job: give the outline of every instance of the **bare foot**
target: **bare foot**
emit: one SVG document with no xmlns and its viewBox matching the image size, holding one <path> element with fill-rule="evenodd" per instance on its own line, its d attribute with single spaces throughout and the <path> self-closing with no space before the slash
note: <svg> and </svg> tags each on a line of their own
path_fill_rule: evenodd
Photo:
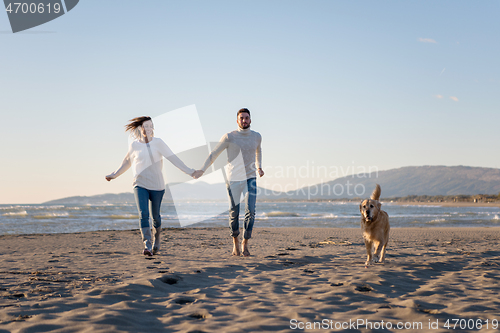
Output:
<svg viewBox="0 0 500 333">
<path fill-rule="evenodd" d="M 242 244 L 242 250 L 243 256 L 247 257 L 250 256 L 250 253 L 248 249 L 248 239 L 243 239 Z"/>
<path fill-rule="evenodd" d="M 239 241 L 238 237 L 233 237 L 233 250 L 232 255 L 235 256 L 240 256 L 241 254 L 239 248 Z"/>
</svg>

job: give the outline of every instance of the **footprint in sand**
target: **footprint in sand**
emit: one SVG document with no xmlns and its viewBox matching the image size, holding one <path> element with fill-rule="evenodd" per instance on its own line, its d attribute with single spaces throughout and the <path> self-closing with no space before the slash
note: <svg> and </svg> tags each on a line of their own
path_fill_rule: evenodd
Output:
<svg viewBox="0 0 500 333">
<path fill-rule="evenodd" d="M 196 302 L 196 299 L 188 298 L 179 298 L 174 301 L 176 304 L 183 305 L 192 303 Z"/>
<path fill-rule="evenodd" d="M 173 276 L 164 276 L 160 278 L 160 282 L 161 281 L 165 283 L 170 285 L 177 284 L 180 279 L 179 277 Z"/>
<path fill-rule="evenodd" d="M 205 319 L 211 316 L 209 314 L 197 313 L 191 313 L 193 314 L 188 315 L 188 317 L 196 319 Z"/>
<path fill-rule="evenodd" d="M 33 316 L 29 315 L 19 315 L 19 316 L 13 319 L 12 321 L 25 321 L 25 320 L 30 318 Z"/>
<path fill-rule="evenodd" d="M 362 284 L 364 285 L 360 285 L 356 286 L 355 290 L 357 291 L 364 292 L 369 292 L 375 290 L 372 287 L 366 284 Z"/>
</svg>

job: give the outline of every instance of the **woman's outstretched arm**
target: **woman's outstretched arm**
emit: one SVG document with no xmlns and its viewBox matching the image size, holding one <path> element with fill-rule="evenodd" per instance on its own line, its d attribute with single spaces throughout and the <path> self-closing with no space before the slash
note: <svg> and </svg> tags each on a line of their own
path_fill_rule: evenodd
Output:
<svg viewBox="0 0 500 333">
<path fill-rule="evenodd" d="M 131 163 L 130 158 L 128 152 L 127 154 L 122 162 L 121 166 L 114 172 L 106 176 L 105 177 L 107 181 L 111 181 L 111 180 L 116 178 L 122 174 L 126 171 L 131 167 Z"/>
<path fill-rule="evenodd" d="M 160 141 L 160 150 L 161 154 L 175 166 L 182 171 L 187 174 L 191 176 L 194 174 L 195 170 L 186 166 L 184 162 L 178 158 L 166 144 L 163 140 L 159 139 Z"/>
</svg>

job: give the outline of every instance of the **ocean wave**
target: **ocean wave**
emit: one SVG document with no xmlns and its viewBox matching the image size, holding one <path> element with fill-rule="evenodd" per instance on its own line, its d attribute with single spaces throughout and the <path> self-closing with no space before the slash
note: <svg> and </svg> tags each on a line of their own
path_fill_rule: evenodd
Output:
<svg viewBox="0 0 500 333">
<path fill-rule="evenodd" d="M 21 216 L 26 216 L 28 215 L 27 211 L 18 211 L 16 212 L 10 212 L 2 214 L 2 216 L 12 217 Z"/>
<path fill-rule="evenodd" d="M 500 219 L 499 215 L 496 215 L 491 219 L 496 221 L 500 220 Z"/>
<path fill-rule="evenodd" d="M 70 214 L 68 212 L 65 212 L 61 213 L 48 213 L 41 215 L 34 215 L 33 218 L 38 219 L 42 219 L 61 218 L 65 218 L 70 217 Z"/>
<path fill-rule="evenodd" d="M 400 205 L 394 204 L 396 205 L 391 205 L 392 206 L 409 207 L 413 207 L 430 208 L 443 208 L 443 206 L 439 205 L 424 205 L 410 204 Z M 391 204 L 388 204 L 386 205 L 390 205 Z"/>
<path fill-rule="evenodd" d="M 417 218 L 415 217 L 422 218 L 430 218 L 449 217 L 453 217 L 451 216 L 456 214 L 442 213 L 440 214 L 389 214 L 389 217 L 392 218 Z"/>
<path fill-rule="evenodd" d="M 436 223 L 440 223 L 448 221 L 447 220 L 443 218 L 437 218 L 439 219 L 434 219 L 430 221 L 424 222 L 430 224 Z"/>
<path fill-rule="evenodd" d="M 54 205 L 52 206 L 23 206 L 23 208 L 26 208 L 32 210 L 56 210 L 63 209 L 67 208 L 63 205 Z"/>
<path fill-rule="evenodd" d="M 350 205 L 357 206 L 358 204 L 357 202 L 343 201 L 332 201 L 334 202 L 329 202 L 330 205 Z"/>
<path fill-rule="evenodd" d="M 12 210 L 16 209 L 33 210 L 54 210 L 65 209 L 65 206 L 61 205 L 48 206 L 30 205 L 11 205 L 9 206 L 4 206 L 0 207 L 0 210 Z"/>
<path fill-rule="evenodd" d="M 308 218 L 322 218 L 333 219 L 338 218 L 338 215 L 333 214 L 319 213 L 311 213 Z"/>
<path fill-rule="evenodd" d="M 75 206 L 73 207 L 67 207 L 68 210 L 90 210 L 93 208 L 89 206 Z"/>
<path fill-rule="evenodd" d="M 477 214 L 482 214 L 486 215 L 491 216 L 491 215 L 498 216 L 499 213 L 500 215 L 500 212 L 480 212 Z"/>
<path fill-rule="evenodd" d="M 297 213 L 291 212 L 275 211 L 271 211 L 263 214 L 267 217 L 299 217 L 301 216 Z"/>
</svg>

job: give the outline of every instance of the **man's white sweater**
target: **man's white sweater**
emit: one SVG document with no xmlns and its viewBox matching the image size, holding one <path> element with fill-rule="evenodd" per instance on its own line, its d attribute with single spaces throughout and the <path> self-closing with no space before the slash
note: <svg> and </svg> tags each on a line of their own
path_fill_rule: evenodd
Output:
<svg viewBox="0 0 500 333">
<path fill-rule="evenodd" d="M 233 181 L 239 181 L 252 178 L 256 178 L 256 170 L 261 168 L 262 162 L 261 143 L 262 139 L 260 133 L 250 130 L 250 128 L 244 129 L 238 128 L 238 130 L 227 133 L 221 138 L 218 144 L 208 157 L 205 162 L 201 170 L 205 172 L 207 168 L 211 165 L 224 150 L 227 149 L 228 161 L 226 169 L 228 180 Z"/>
</svg>

